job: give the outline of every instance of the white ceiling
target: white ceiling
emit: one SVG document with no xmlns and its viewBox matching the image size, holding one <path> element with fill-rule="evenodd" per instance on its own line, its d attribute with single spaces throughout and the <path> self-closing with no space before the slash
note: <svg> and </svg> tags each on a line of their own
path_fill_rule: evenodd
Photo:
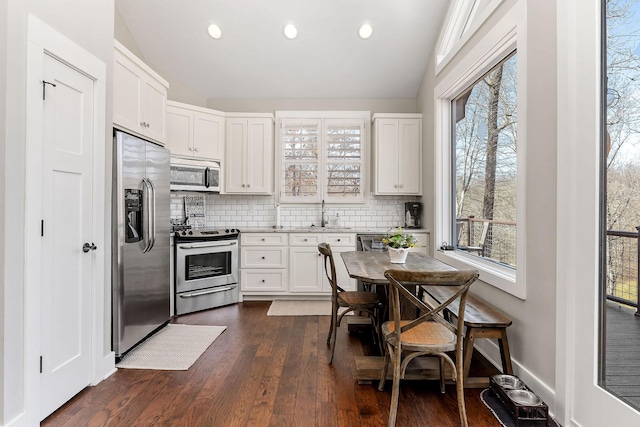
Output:
<svg viewBox="0 0 640 427">
<path fill-rule="evenodd" d="M 116 6 L 147 62 L 207 98 L 415 98 L 447 9 L 448 0 L 150 0 L 115 0 Z M 294 41 L 284 38 L 283 25 L 292 22 L 298 27 L 298 36 Z M 373 36 L 365 41 L 357 35 L 362 23 L 370 23 L 373 27 Z M 215 40 L 208 36 L 207 26 L 216 23 L 223 31 L 222 39 Z"/>
</svg>

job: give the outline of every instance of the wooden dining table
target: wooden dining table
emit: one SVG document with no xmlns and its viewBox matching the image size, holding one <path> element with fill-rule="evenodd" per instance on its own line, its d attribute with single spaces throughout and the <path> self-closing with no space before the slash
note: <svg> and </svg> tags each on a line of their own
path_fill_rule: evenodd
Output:
<svg viewBox="0 0 640 427">
<path fill-rule="evenodd" d="M 348 252 L 342 252 L 341 255 L 349 275 L 352 278 L 358 279 L 366 283 L 388 285 L 388 281 L 384 276 L 384 272 L 390 269 L 433 271 L 453 271 L 457 269 L 423 253 L 417 252 L 409 252 L 405 263 L 391 263 L 388 253 L 375 251 L 350 251 Z"/>
<path fill-rule="evenodd" d="M 489 338 L 498 340 L 502 359 L 503 373 L 513 374 L 506 331 L 513 321 L 483 301 L 470 294 L 467 298 L 467 309 L 465 313 L 465 324 L 464 367 L 465 387 L 487 387 L 489 383 L 488 377 L 469 377 L 469 371 L 475 338 Z M 359 251 L 341 253 L 348 275 L 353 278 L 376 285 L 376 291 L 386 305 L 388 282 L 383 273 L 390 269 L 429 271 L 451 271 L 457 269 L 425 254 L 410 252 L 404 264 L 391 263 L 387 252 Z M 379 379 L 380 371 L 384 362 L 382 357 L 370 356 L 356 356 L 357 375 L 359 383 L 367 383 Z M 404 379 L 439 379 L 438 365 L 433 363 L 434 358 L 416 358 L 412 363 L 420 361 L 413 369 L 407 371 Z M 443 288 L 436 288 L 419 284 L 426 292 L 426 298 L 433 300 L 428 302 L 437 303 L 447 299 L 450 295 L 451 290 Z M 402 313 L 404 318 L 412 318 L 416 313 Z M 458 307 L 454 301 L 453 306 Z"/>
<path fill-rule="evenodd" d="M 347 272 L 351 278 L 358 279 L 365 283 L 377 285 L 376 291 L 386 306 L 388 281 L 383 273 L 389 269 L 433 271 L 451 271 L 456 269 L 423 253 L 415 252 L 408 253 L 405 263 L 391 263 L 389 253 L 374 251 L 350 251 L 341 253 Z M 356 370 L 358 382 L 362 384 L 371 383 L 371 381 L 379 379 L 384 362 L 384 357 L 374 356 L 356 356 Z M 417 358 L 412 361 L 413 367 L 409 366 L 404 379 L 439 379 L 439 366 L 436 358 Z M 450 376 L 448 370 L 446 375 Z"/>
</svg>

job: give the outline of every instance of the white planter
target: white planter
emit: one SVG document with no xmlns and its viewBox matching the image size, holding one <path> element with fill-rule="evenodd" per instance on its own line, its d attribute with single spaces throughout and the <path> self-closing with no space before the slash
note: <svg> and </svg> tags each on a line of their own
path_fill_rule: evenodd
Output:
<svg viewBox="0 0 640 427">
<path fill-rule="evenodd" d="M 407 256 L 410 250 L 410 248 L 401 248 L 395 249 L 397 248 L 388 247 L 388 251 L 391 263 L 405 263 L 406 259 Z"/>
</svg>

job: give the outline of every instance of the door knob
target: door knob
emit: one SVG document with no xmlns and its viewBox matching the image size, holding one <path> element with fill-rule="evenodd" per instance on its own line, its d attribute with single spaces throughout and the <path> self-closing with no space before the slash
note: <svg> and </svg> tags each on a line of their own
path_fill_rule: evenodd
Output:
<svg viewBox="0 0 640 427">
<path fill-rule="evenodd" d="M 91 250 L 96 250 L 97 248 L 97 247 L 93 242 L 90 244 L 85 242 L 82 248 L 83 252 L 86 253 L 90 251 Z"/>
</svg>

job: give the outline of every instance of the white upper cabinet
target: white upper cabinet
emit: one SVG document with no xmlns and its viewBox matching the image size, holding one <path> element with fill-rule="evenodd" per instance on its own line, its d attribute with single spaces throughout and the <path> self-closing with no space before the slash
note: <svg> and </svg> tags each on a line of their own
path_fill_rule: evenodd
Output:
<svg viewBox="0 0 640 427">
<path fill-rule="evenodd" d="M 373 116 L 374 164 L 374 194 L 379 195 L 396 195 L 400 194 L 413 195 L 422 195 L 422 121 L 421 114 L 377 114 Z"/>
<path fill-rule="evenodd" d="M 226 160 L 224 164 L 225 176 L 225 193 L 230 194 L 238 193 L 263 194 L 273 194 L 274 137 L 274 120 L 271 114 L 243 114 L 239 115 L 229 114 L 226 120 Z"/>
<path fill-rule="evenodd" d="M 113 120 L 114 126 L 162 144 L 166 143 L 166 127 L 165 122 L 168 82 L 161 77 L 115 39 L 113 95 Z"/>
<path fill-rule="evenodd" d="M 224 157 L 224 143 L 225 121 L 224 113 L 217 111 L 172 101 L 168 101 L 166 114 L 167 136 L 167 146 L 173 155 L 178 155 L 183 157 L 209 159 L 222 161 Z"/>
</svg>

